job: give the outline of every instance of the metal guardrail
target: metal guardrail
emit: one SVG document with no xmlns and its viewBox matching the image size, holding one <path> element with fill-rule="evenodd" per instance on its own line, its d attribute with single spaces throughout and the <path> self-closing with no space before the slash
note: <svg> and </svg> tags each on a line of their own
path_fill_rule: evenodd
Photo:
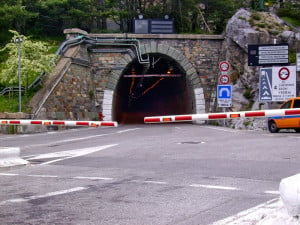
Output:
<svg viewBox="0 0 300 225">
<path fill-rule="evenodd" d="M 7 87 L 3 89 L 0 93 L 0 95 L 4 95 L 9 93 L 12 92 L 19 92 L 19 87 L 13 87 L 15 86 L 11 87 Z M 25 90 L 25 88 L 23 87 L 21 87 L 21 91 L 24 92 Z"/>
</svg>

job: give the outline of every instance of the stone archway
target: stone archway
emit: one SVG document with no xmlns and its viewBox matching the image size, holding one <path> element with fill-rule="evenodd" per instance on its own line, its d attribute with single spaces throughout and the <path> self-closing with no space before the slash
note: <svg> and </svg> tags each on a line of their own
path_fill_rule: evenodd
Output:
<svg viewBox="0 0 300 225">
<path fill-rule="evenodd" d="M 205 104 L 203 90 L 200 84 L 200 80 L 195 69 L 186 57 L 177 50 L 170 46 L 162 44 L 158 44 L 155 41 L 148 44 L 141 45 L 140 50 L 143 56 L 149 55 L 156 60 L 163 58 L 161 65 L 158 64 L 160 70 L 153 72 L 156 73 L 164 73 L 165 68 L 163 64 L 171 64 L 175 67 L 176 73 L 182 74 L 181 78 L 168 79 L 164 78 L 160 78 L 152 79 L 152 86 L 150 81 L 143 90 L 144 92 L 159 82 L 160 82 L 155 91 L 156 92 L 160 91 L 160 94 L 155 94 L 152 90 L 152 102 L 150 97 L 145 95 L 144 101 L 147 101 L 147 105 L 154 105 L 147 114 L 145 110 L 148 106 L 140 102 L 136 104 L 136 111 L 129 109 L 125 106 L 129 98 L 123 96 L 127 94 L 124 90 L 124 85 L 127 85 L 127 93 L 134 82 L 132 80 L 130 84 L 124 80 L 125 75 L 129 73 L 133 66 L 137 66 L 136 59 L 126 55 L 122 58 L 122 62 L 128 65 L 122 70 L 118 70 L 112 71 L 104 92 L 102 108 L 105 116 L 105 120 L 115 120 L 126 123 L 126 119 L 123 115 L 130 113 L 133 113 L 128 117 L 137 117 L 150 116 L 152 111 L 155 114 L 180 114 L 203 113 L 205 112 Z M 171 90 L 172 95 L 163 95 L 165 89 L 163 88 Z M 159 104 L 154 103 L 159 98 L 164 98 Z M 143 68 L 140 68 L 135 72 L 142 73 Z M 182 92 L 183 93 L 174 92 L 173 88 Z M 170 103 L 166 107 L 166 101 Z"/>
</svg>

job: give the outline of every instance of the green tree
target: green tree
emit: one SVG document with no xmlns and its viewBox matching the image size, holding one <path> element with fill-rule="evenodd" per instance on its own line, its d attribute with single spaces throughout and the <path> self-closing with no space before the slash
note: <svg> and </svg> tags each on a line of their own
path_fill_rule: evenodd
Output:
<svg viewBox="0 0 300 225">
<path fill-rule="evenodd" d="M 204 13 L 206 21 L 208 21 L 210 26 L 214 33 L 222 33 L 226 26 L 228 19 L 232 17 L 236 10 L 234 3 L 232 0 L 221 0 L 223 1 L 215 0 L 204 0 L 206 1 L 202 1 L 205 5 Z"/>
<path fill-rule="evenodd" d="M 13 35 L 12 41 L 18 38 L 22 38 L 23 42 L 21 44 L 21 63 L 22 75 L 23 85 L 24 83 L 26 88 L 32 82 L 43 72 L 49 72 L 54 65 L 55 54 L 49 54 L 49 47 L 46 43 L 39 41 L 32 41 L 25 36 L 20 35 L 17 31 L 9 30 Z M 0 83 L 4 86 L 10 86 L 17 85 L 18 83 L 17 68 L 18 70 L 18 49 L 15 43 L 9 42 L 5 47 L 0 50 L 0 53 L 4 52 L 8 52 L 8 58 L 0 64 Z"/>
<path fill-rule="evenodd" d="M 7 32 L 10 28 L 11 29 L 15 30 L 21 33 L 25 33 L 26 31 L 26 25 L 28 21 L 29 20 L 38 16 L 38 14 L 32 12 L 27 10 L 27 8 L 23 5 L 21 0 L 13 0 L 9 1 L 5 0 L 0 0 L 0 6 L 1 4 L 0 11 L 0 45 L 7 41 L 11 38 L 11 35 Z"/>
</svg>

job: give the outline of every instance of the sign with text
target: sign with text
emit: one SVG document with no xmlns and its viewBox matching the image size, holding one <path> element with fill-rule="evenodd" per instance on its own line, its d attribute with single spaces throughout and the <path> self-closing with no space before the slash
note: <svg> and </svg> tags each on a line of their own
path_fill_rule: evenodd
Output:
<svg viewBox="0 0 300 225">
<path fill-rule="evenodd" d="M 296 67 L 297 65 L 297 71 L 300 71 L 300 53 L 297 53 L 296 57 L 297 55 L 297 62 Z"/>
<path fill-rule="evenodd" d="M 287 67 L 283 67 L 261 68 L 260 73 L 259 96 L 259 100 L 268 102 L 273 101 L 284 101 L 288 99 L 296 96 L 296 66 L 285 66 Z"/>
<path fill-rule="evenodd" d="M 218 85 L 218 106 L 221 107 L 231 107 L 232 105 L 232 86 L 230 85 Z"/>
<path fill-rule="evenodd" d="M 251 66 L 266 66 L 271 65 L 269 66 L 276 65 L 284 65 L 288 64 L 288 53 L 289 51 L 288 44 L 279 44 L 275 45 L 269 44 L 267 45 L 248 45 L 248 65 Z"/>
</svg>

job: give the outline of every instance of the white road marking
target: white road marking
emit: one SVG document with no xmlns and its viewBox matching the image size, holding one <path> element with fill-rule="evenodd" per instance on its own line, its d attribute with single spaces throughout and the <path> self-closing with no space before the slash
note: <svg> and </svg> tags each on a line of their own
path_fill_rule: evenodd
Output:
<svg viewBox="0 0 300 225">
<path fill-rule="evenodd" d="M 11 199 L 4 201 L 0 202 L 0 205 L 4 205 L 10 203 L 18 203 L 27 202 L 32 200 L 36 200 L 38 199 L 51 197 L 66 194 L 76 192 L 88 189 L 88 187 L 75 187 L 70 189 L 53 192 L 48 193 L 43 195 L 39 195 L 27 197 L 23 198 Z"/>
<path fill-rule="evenodd" d="M 280 192 L 278 191 L 272 191 L 268 190 L 263 193 L 267 194 L 280 195 Z"/>
<path fill-rule="evenodd" d="M 115 132 L 117 133 L 120 134 L 118 133 L 123 133 L 133 131 L 140 129 L 142 128 L 131 128 L 133 129 L 128 129 Z"/>
<path fill-rule="evenodd" d="M 5 173 L 0 173 L 0 176 L 18 176 L 19 174 Z"/>
<path fill-rule="evenodd" d="M 95 180 L 113 180 L 113 178 L 105 177 L 89 177 L 79 176 L 75 176 L 77 177 L 73 177 L 73 179 L 80 179 Z"/>
<path fill-rule="evenodd" d="M 50 175 L 26 175 L 29 177 L 34 177 L 47 178 L 58 178 L 58 176 Z"/>
<path fill-rule="evenodd" d="M 24 148 L 41 147 L 45 146 L 54 145 L 62 144 L 77 141 L 79 141 L 93 139 L 98 137 L 102 137 L 112 135 L 128 132 L 137 130 L 142 128 L 135 128 L 131 129 L 122 130 L 112 133 L 108 133 L 104 134 L 94 135 L 83 137 L 74 138 L 62 140 L 48 143 L 38 144 L 26 146 L 24 146 Z"/>
<path fill-rule="evenodd" d="M 156 184 L 162 185 L 169 184 L 167 182 L 159 181 L 143 181 L 143 183 Z"/>
<path fill-rule="evenodd" d="M 54 160 L 45 162 L 40 164 L 41 165 L 45 165 L 60 161 L 73 158 L 82 156 L 96 152 L 112 147 L 117 145 L 119 144 L 109 144 L 111 145 L 106 145 L 102 146 L 94 147 L 79 149 L 64 151 L 41 154 L 30 158 L 27 158 L 27 160 L 36 160 L 43 159 L 56 158 L 60 158 Z"/>
<path fill-rule="evenodd" d="M 235 187 L 222 186 L 208 185 L 196 184 L 192 184 L 188 186 L 193 187 L 197 187 L 210 189 L 214 189 L 227 190 L 239 190 L 239 189 Z"/>
<path fill-rule="evenodd" d="M 263 218 L 267 215 L 274 213 L 274 211 L 278 210 L 278 209 L 283 207 L 283 203 L 278 199 L 273 199 L 257 206 L 241 212 L 237 214 L 215 222 L 210 225 L 227 225 L 231 224 L 242 225 L 256 224 Z"/>
<path fill-rule="evenodd" d="M 229 132 L 234 133 L 239 132 L 239 131 L 227 128 L 223 128 L 208 126 L 203 126 L 203 128 L 207 128 L 215 130 Z"/>
</svg>

